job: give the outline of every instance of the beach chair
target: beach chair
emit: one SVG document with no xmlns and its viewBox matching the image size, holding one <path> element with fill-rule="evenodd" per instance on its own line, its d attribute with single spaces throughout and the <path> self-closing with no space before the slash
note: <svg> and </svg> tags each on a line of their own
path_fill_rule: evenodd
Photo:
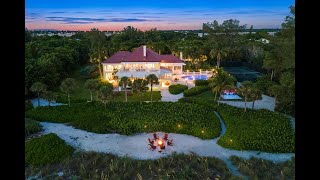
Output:
<svg viewBox="0 0 320 180">
<path fill-rule="evenodd" d="M 154 144 L 154 140 L 151 140 L 149 137 L 148 140 L 150 144 Z"/>
<path fill-rule="evenodd" d="M 150 148 L 148 148 L 152 150 L 152 151 L 156 149 L 156 146 L 152 144 L 149 144 Z"/>
<path fill-rule="evenodd" d="M 173 139 L 167 141 L 167 145 L 168 145 L 172 146 L 173 142 L 172 144 Z"/>
<path fill-rule="evenodd" d="M 168 134 L 166 133 L 163 137 L 163 139 L 167 141 L 168 139 Z"/>
<path fill-rule="evenodd" d="M 159 139 L 159 138 L 156 133 L 153 133 L 153 136 L 155 140 L 158 139 Z"/>
</svg>

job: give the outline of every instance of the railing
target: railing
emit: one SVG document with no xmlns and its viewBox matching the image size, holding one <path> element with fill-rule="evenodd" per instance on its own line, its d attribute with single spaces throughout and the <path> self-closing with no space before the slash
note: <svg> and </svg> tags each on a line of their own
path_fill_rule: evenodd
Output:
<svg viewBox="0 0 320 180">
<path fill-rule="evenodd" d="M 183 71 L 182 74 L 185 75 L 201 75 L 212 74 L 212 71 Z"/>
</svg>

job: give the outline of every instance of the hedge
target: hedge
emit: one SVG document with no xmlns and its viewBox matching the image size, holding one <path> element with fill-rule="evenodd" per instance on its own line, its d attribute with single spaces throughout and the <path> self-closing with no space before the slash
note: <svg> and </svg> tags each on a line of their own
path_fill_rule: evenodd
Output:
<svg viewBox="0 0 320 180">
<path fill-rule="evenodd" d="M 36 133 L 42 131 L 42 127 L 39 122 L 35 121 L 31 119 L 25 118 L 25 136 L 29 136 L 28 135 Z"/>
<path fill-rule="evenodd" d="M 109 103 L 106 109 L 101 104 L 95 103 L 87 103 L 75 104 L 70 107 L 66 106 L 44 107 L 39 107 L 26 112 L 26 116 L 41 121 L 47 121 L 61 123 L 69 123 L 77 128 L 96 133 L 118 133 L 128 135 L 135 133 L 159 131 L 173 133 L 187 134 L 202 138 L 203 139 L 211 139 L 217 137 L 221 131 L 220 122 L 210 107 L 197 104 L 182 103 L 164 102 L 144 103 L 141 105 L 137 102 L 129 102 L 125 103 L 117 102 Z M 205 133 L 201 133 L 203 129 Z M 180 124 L 180 129 L 177 125 Z"/>
<path fill-rule="evenodd" d="M 232 107 L 228 105 L 220 104 L 218 111 L 225 123 L 227 130 L 225 134 L 218 140 L 218 144 L 224 147 L 233 149 L 242 150 L 252 150 L 270 152 L 284 153 L 295 152 L 295 134 L 290 122 L 288 118 L 277 112 L 274 112 L 262 109 L 260 110 L 254 110 L 248 109 L 247 113 L 241 108 Z"/>
<path fill-rule="evenodd" d="M 209 84 L 209 80 L 195 80 L 195 86 L 208 86 Z"/>
<path fill-rule="evenodd" d="M 174 85 L 170 85 L 168 89 L 171 94 L 179 94 L 188 89 L 188 87 L 189 86 L 180 84 L 176 84 Z"/>
<path fill-rule="evenodd" d="M 74 148 L 68 145 L 61 139 L 56 135 L 52 133 L 50 133 L 50 134 L 42 136 L 41 137 L 32 139 L 26 143 L 25 150 L 25 160 L 28 165 L 43 165 L 58 162 L 65 158 L 69 156 L 74 152 Z"/>
<path fill-rule="evenodd" d="M 210 87 L 206 86 L 196 86 L 190 89 L 186 90 L 183 92 L 185 97 L 187 97 L 197 95 L 206 91 L 210 90 Z"/>
</svg>

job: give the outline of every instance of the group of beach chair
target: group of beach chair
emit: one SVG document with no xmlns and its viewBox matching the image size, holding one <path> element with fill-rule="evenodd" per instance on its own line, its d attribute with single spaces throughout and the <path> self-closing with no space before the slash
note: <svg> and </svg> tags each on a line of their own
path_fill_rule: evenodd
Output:
<svg viewBox="0 0 320 180">
<path fill-rule="evenodd" d="M 150 140 L 152 139 L 148 138 L 149 144 L 147 144 L 151 147 L 148 149 L 155 150 L 157 146 L 155 145 L 154 144 L 155 141 L 159 139 L 159 136 L 155 133 L 153 133 L 153 135 L 154 139 Z M 168 138 L 168 134 L 167 133 L 162 137 L 164 138 L 162 138 L 165 142 L 162 143 L 168 142 L 167 143 L 168 146 L 172 146 L 173 145 L 172 140 L 173 142 L 173 139 L 169 140 Z M 161 144 L 163 145 L 160 145 L 160 149 L 165 149 L 165 144 Z"/>
</svg>

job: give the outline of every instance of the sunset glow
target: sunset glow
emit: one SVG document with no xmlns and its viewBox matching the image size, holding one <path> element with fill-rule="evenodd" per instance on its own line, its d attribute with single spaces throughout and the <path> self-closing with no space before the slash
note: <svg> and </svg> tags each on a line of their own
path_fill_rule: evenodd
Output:
<svg viewBox="0 0 320 180">
<path fill-rule="evenodd" d="M 234 1 L 228 0 L 224 1 L 208 0 L 194 1 L 188 0 L 179 2 L 164 0 L 160 1 L 144 0 L 137 1 L 121 0 L 110 0 L 106 1 L 100 0 L 83 1 L 79 0 L 48 0 L 44 1 L 34 0 L 26 0 L 26 5 L 25 24 L 27 29 L 45 29 L 68 30 L 89 30 L 94 27 L 104 30 L 121 30 L 127 26 L 133 26 L 142 30 L 147 30 L 152 28 L 156 28 L 160 30 L 174 30 L 187 29 L 194 30 L 202 28 L 202 23 L 211 22 L 214 20 L 221 22 L 228 19 L 239 19 L 241 24 L 253 25 L 256 28 L 279 28 L 284 20 L 285 16 L 289 14 L 288 7 L 295 2 L 291 0 L 278 1 L 274 0 L 267 1 L 251 0 Z"/>
</svg>

